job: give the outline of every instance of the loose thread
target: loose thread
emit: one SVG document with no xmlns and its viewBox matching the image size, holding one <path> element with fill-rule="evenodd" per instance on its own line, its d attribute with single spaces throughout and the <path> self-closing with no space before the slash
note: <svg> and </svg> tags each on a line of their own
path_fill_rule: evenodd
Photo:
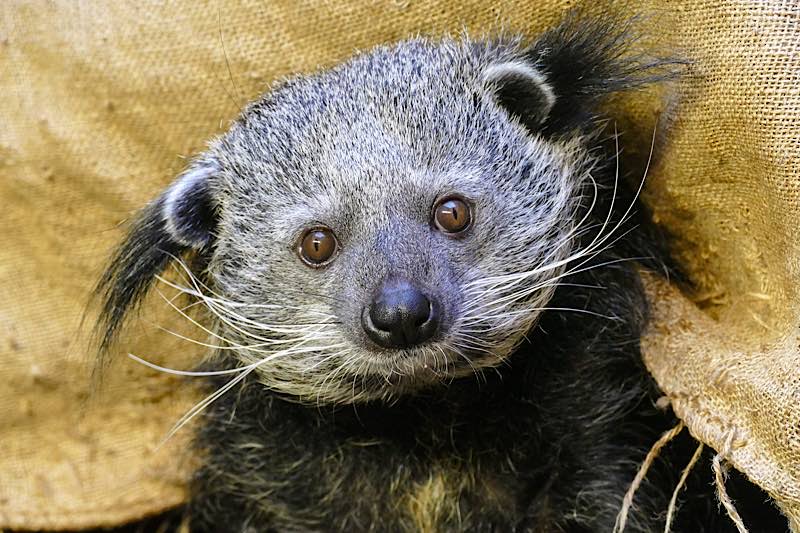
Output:
<svg viewBox="0 0 800 533">
<path fill-rule="evenodd" d="M 735 431 L 731 431 L 726 439 L 723 448 L 714 457 L 712 463 L 712 467 L 715 474 L 715 479 L 717 491 L 717 497 L 720 502 L 725 508 L 730 518 L 734 523 L 740 533 L 749 533 L 743 521 L 727 493 L 725 486 L 725 480 L 727 472 L 727 465 L 724 469 L 721 462 L 724 457 L 730 453 L 735 435 Z"/>
<path fill-rule="evenodd" d="M 701 442 L 699 444 L 689 462 L 684 469 L 675 488 L 669 503 L 665 524 L 664 533 L 670 533 L 671 528 L 677 506 L 677 499 L 680 491 L 685 484 L 689 474 L 700 458 L 705 445 Z"/>
<path fill-rule="evenodd" d="M 612 533 L 623 533 L 627 520 L 628 513 L 632 505 L 633 497 L 654 461 L 658 456 L 662 448 L 679 434 L 683 430 L 684 426 L 683 422 L 679 422 L 676 426 L 664 433 L 653 445 L 639 469 L 624 498 L 622 506 L 617 516 L 614 528 Z"/>
</svg>

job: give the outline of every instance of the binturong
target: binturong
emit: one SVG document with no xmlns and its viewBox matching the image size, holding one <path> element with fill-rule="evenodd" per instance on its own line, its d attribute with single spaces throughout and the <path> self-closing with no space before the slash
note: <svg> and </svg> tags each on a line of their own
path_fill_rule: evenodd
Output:
<svg viewBox="0 0 800 533">
<path fill-rule="evenodd" d="M 125 319 L 170 264 L 190 276 L 179 288 L 210 311 L 206 326 L 216 347 L 201 367 L 211 392 L 194 443 L 203 462 L 194 476 L 186 512 L 192 531 L 227 532 L 611 532 L 626 492 L 652 443 L 676 422 L 673 413 L 655 408 L 659 393 L 641 362 L 639 340 L 649 315 L 640 272 L 664 272 L 668 257 L 637 196 L 644 175 L 623 179 L 611 119 L 599 111 L 608 96 L 671 78 L 677 63 L 632 52 L 626 26 L 574 14 L 535 40 L 524 37 L 413 39 L 365 52 L 330 70 L 282 82 L 247 106 L 239 118 L 135 219 L 98 286 L 103 305 L 99 328 L 103 352 L 109 349 Z M 687 439 L 653 467 L 638 492 L 625 531 L 660 531 L 678 475 L 694 449 Z M 688 480 L 673 527 L 675 531 L 736 531 L 718 510 L 710 484 Z"/>
</svg>

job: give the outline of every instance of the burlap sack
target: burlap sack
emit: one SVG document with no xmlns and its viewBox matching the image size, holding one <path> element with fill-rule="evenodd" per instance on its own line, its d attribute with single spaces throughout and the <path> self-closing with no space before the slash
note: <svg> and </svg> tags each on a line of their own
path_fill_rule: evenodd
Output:
<svg viewBox="0 0 800 533">
<path fill-rule="evenodd" d="M 203 351 L 154 327 L 187 327 L 156 296 L 120 341 L 118 364 L 112 369 L 103 395 L 88 404 L 88 337 L 77 334 L 86 297 L 110 247 L 121 235 L 120 223 L 164 186 L 192 155 L 273 78 L 333 64 L 357 50 L 417 33 L 480 32 L 501 27 L 536 32 L 560 17 L 570 0 L 297 2 L 291 1 L 33 1 L 6 0 L 0 4 L 0 323 L 0 527 L 56 529 L 119 524 L 181 503 L 192 462 L 183 452 L 190 430 L 153 451 L 170 426 L 199 396 L 188 383 L 141 367 L 123 356 L 127 351 L 172 367 L 189 368 Z M 620 100 L 624 147 L 645 147 L 660 116 L 658 157 L 648 179 L 648 198 L 659 220 L 679 236 L 678 253 L 700 290 L 687 299 L 666 285 L 652 285 L 657 319 L 646 341 L 646 362 L 694 436 L 717 449 L 772 495 L 797 525 L 800 520 L 800 334 L 800 246 L 794 235 L 800 219 L 800 9 L 796 0 L 759 2 L 704 0 L 634 3 L 653 44 L 676 50 L 695 62 L 677 87 Z M 633 10 L 622 2 L 613 3 L 623 14 Z"/>
</svg>

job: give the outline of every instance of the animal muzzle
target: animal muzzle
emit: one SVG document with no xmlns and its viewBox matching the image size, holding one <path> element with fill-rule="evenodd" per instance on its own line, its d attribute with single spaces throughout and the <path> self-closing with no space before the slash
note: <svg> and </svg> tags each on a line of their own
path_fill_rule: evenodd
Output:
<svg viewBox="0 0 800 533">
<path fill-rule="evenodd" d="M 380 287 L 370 303 L 362 309 L 362 327 L 370 339 L 382 347 L 399 349 L 406 348 L 421 344 L 433 337 L 439 328 L 441 314 L 438 302 L 426 295 L 414 284 L 402 278 L 389 278 Z"/>
</svg>

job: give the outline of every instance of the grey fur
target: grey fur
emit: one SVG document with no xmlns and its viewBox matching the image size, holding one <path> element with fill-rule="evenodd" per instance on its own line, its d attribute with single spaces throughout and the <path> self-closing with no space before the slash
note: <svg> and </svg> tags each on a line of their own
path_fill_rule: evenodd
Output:
<svg viewBox="0 0 800 533">
<path fill-rule="evenodd" d="M 304 401 L 342 403 L 372 399 L 390 400 L 411 390 L 499 364 L 520 341 L 553 291 L 547 286 L 510 305 L 492 304 L 495 300 L 560 275 L 563 265 L 528 276 L 505 289 L 485 282 L 486 278 L 515 274 L 564 259 L 571 252 L 570 237 L 579 191 L 594 163 L 580 137 L 555 141 L 531 134 L 495 101 L 493 84 L 484 78 L 487 70 L 523 59 L 520 41 L 484 42 L 415 39 L 364 54 L 326 73 L 287 81 L 248 107 L 242 118 L 202 156 L 214 162 L 220 172 L 207 178 L 219 211 L 215 249 L 208 268 L 218 294 L 235 303 L 249 323 L 319 324 L 319 351 L 277 358 L 259 365 L 255 372 L 264 385 Z M 367 340 L 360 326 L 360 312 L 383 279 L 393 274 L 417 281 L 444 305 L 444 327 L 435 343 L 397 353 L 383 353 Z M 436 199 L 454 192 L 474 202 L 474 229 L 463 239 L 451 239 L 431 230 L 431 211 Z M 342 248 L 329 267 L 314 271 L 299 261 L 295 245 L 305 229 L 321 223 L 334 229 Z M 220 322 L 218 335 L 243 346 L 254 341 L 246 333 L 260 333 L 245 325 L 239 330 Z M 261 361 L 266 354 L 242 348 L 234 353 L 247 365 Z M 289 296 L 293 307 L 281 309 L 260 307 L 264 304 L 282 305 Z M 335 324 L 319 320 L 321 316 L 335 316 Z"/>
</svg>

